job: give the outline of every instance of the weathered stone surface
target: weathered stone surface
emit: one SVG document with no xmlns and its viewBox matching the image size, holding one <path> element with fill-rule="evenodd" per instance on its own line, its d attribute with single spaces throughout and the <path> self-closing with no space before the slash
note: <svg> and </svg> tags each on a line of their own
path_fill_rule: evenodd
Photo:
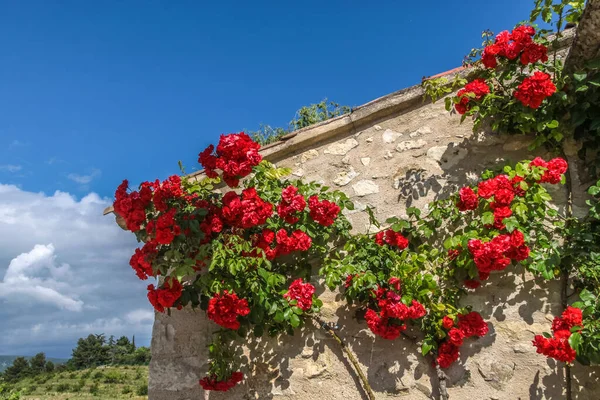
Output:
<svg viewBox="0 0 600 400">
<path fill-rule="evenodd" d="M 394 153 L 392 153 L 392 152 L 388 150 L 385 154 L 384 157 L 385 160 L 389 160 L 393 158 Z"/>
<path fill-rule="evenodd" d="M 365 166 L 368 166 L 370 164 L 371 158 L 369 157 L 364 157 L 360 159 L 362 164 Z"/>
<path fill-rule="evenodd" d="M 340 186 L 344 186 L 351 182 L 353 179 L 360 175 L 359 173 L 355 171 L 351 166 L 348 171 L 344 171 L 337 174 L 339 175 L 333 181 L 336 185 Z"/>
<path fill-rule="evenodd" d="M 361 180 L 352 186 L 353 189 L 356 195 L 360 197 L 366 196 L 366 195 L 379 193 L 379 186 L 374 182 L 370 180 Z"/>
<path fill-rule="evenodd" d="M 342 142 L 335 143 L 331 145 L 324 150 L 324 154 L 339 155 L 345 155 L 352 149 L 358 146 L 358 142 L 353 138 L 347 140 Z"/>
<path fill-rule="evenodd" d="M 505 361 L 503 357 L 498 357 L 490 354 L 480 357 L 476 363 L 478 367 L 478 371 L 489 385 L 498 390 L 502 389 L 504 384 L 510 380 L 513 376 L 514 372 L 516 366 L 514 362 Z"/>
<path fill-rule="evenodd" d="M 301 162 L 304 163 L 319 156 L 319 154 L 318 150 L 314 149 L 310 149 L 302 154 L 301 157 Z"/>
<path fill-rule="evenodd" d="M 435 146 L 428 149 L 427 154 L 428 157 L 438 162 L 445 168 L 450 168 L 454 166 L 466 157 L 468 153 L 467 149 L 460 147 L 453 147 L 453 143 L 450 143 L 450 145 L 442 146 Z"/>
<path fill-rule="evenodd" d="M 396 151 L 401 152 L 409 150 L 418 149 L 423 147 L 427 145 L 427 142 L 421 139 L 419 139 L 415 141 L 404 141 L 399 143 L 396 148 Z"/>
<path fill-rule="evenodd" d="M 298 168 L 292 172 L 292 176 L 293 175 L 297 177 L 303 177 L 304 175 L 304 170 L 302 168 Z"/>
<path fill-rule="evenodd" d="M 383 129 L 382 127 L 378 125 L 374 125 L 374 129 L 378 131 L 382 130 Z"/>
<path fill-rule="evenodd" d="M 418 137 L 420 136 L 427 135 L 432 133 L 432 129 L 428 126 L 425 126 L 421 127 L 415 131 L 410 133 L 409 136 L 412 138 Z"/>
<path fill-rule="evenodd" d="M 382 139 L 384 143 L 392 143 L 396 141 L 399 137 L 403 136 L 403 134 L 389 129 L 386 129 L 382 135 Z"/>
</svg>

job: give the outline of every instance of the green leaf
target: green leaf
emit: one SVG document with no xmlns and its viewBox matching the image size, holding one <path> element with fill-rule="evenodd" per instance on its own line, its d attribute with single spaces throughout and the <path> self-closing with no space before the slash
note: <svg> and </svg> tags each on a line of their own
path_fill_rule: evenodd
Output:
<svg viewBox="0 0 600 400">
<path fill-rule="evenodd" d="M 274 319 L 275 322 L 280 323 L 284 321 L 284 319 L 285 319 L 282 311 L 277 311 L 273 319 Z"/>
<path fill-rule="evenodd" d="M 504 218 L 503 222 L 506 226 L 506 229 L 510 232 L 512 232 L 520 225 L 514 217 Z"/>
<path fill-rule="evenodd" d="M 579 296 L 581 300 L 585 303 L 594 302 L 596 301 L 596 297 L 591 292 L 586 289 L 584 289 L 580 292 Z"/>
<path fill-rule="evenodd" d="M 582 85 L 582 86 L 577 87 L 576 92 L 583 92 L 588 90 L 590 88 L 586 85 Z"/>
<path fill-rule="evenodd" d="M 574 73 L 573 76 L 576 81 L 580 82 L 586 79 L 587 77 L 587 73 L 583 72 L 584 73 Z"/>
<path fill-rule="evenodd" d="M 290 323 L 293 328 L 297 328 L 300 324 L 300 319 L 297 314 L 292 314 L 290 317 Z"/>
<path fill-rule="evenodd" d="M 483 224 L 486 225 L 492 225 L 494 222 L 494 214 L 491 212 L 485 212 L 484 214 L 483 212 L 481 219 Z"/>
<path fill-rule="evenodd" d="M 551 129 L 555 128 L 559 126 L 559 122 L 556 120 L 552 120 L 552 121 L 546 124 L 546 127 Z"/>
<path fill-rule="evenodd" d="M 580 333 L 576 332 L 572 333 L 568 340 L 570 347 L 576 351 L 579 354 L 581 350 L 582 338 Z"/>
<path fill-rule="evenodd" d="M 433 347 L 431 344 L 427 343 L 423 343 L 423 344 L 421 347 L 421 351 L 423 356 L 427 355 L 431 350 Z"/>
<path fill-rule="evenodd" d="M 420 209 L 419 209 L 415 207 L 408 207 L 406 211 L 408 216 L 411 217 L 414 215 L 417 219 L 420 217 L 421 213 Z"/>
</svg>

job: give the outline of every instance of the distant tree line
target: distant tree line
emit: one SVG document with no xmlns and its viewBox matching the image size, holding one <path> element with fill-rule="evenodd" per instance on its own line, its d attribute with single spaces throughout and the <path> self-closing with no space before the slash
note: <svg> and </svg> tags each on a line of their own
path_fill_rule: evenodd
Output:
<svg viewBox="0 0 600 400">
<path fill-rule="evenodd" d="M 107 340 L 104 334 L 91 334 L 86 338 L 80 338 L 72 352 L 72 357 L 64 364 L 56 364 L 46 358 L 45 352 L 39 353 L 28 360 L 24 357 L 18 357 L 14 359 L 13 364 L 0 374 L 0 381 L 15 382 L 27 377 L 31 377 L 47 373 L 59 372 L 65 370 L 77 370 L 107 365 L 147 365 L 150 360 L 150 349 L 146 347 L 135 347 L 135 338 L 131 341 L 125 335 L 116 340 L 112 335 Z"/>
</svg>

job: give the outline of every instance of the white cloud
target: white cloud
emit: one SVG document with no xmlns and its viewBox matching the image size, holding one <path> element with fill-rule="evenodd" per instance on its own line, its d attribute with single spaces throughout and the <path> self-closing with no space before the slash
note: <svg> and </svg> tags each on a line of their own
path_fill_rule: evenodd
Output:
<svg viewBox="0 0 600 400">
<path fill-rule="evenodd" d="M 14 173 L 22 170 L 22 166 L 20 165 L 7 164 L 5 165 L 0 165 L 0 171 L 4 171 L 12 173 Z"/>
<path fill-rule="evenodd" d="M 21 254 L 13 259 L 10 263 L 3 279 L 0 283 L 0 297 L 9 302 L 16 301 L 22 306 L 24 302 L 35 305 L 35 303 L 52 304 L 60 308 L 71 311 L 81 311 L 83 307 L 83 302 L 71 296 L 60 292 L 65 291 L 71 291 L 69 283 L 58 279 L 68 277 L 70 268 L 68 264 L 57 265 L 54 245 L 35 245 L 30 252 Z M 43 277 L 44 272 L 48 272 L 50 277 Z"/>
<path fill-rule="evenodd" d="M 88 184 L 93 180 L 101 175 L 101 171 L 97 169 L 92 169 L 91 173 L 87 175 L 81 175 L 73 173 L 68 174 L 67 178 L 77 183 L 84 185 Z"/>
<path fill-rule="evenodd" d="M 154 312 L 147 309 L 138 309 L 130 312 L 125 315 L 125 320 L 133 324 L 140 324 L 142 323 L 153 322 L 154 318 Z"/>
<path fill-rule="evenodd" d="M 0 338 L 0 354 L 34 354 L 38 351 L 45 351 L 52 356 L 69 356 L 78 338 L 91 333 L 135 336 L 140 345 L 147 345 L 142 338 L 149 340 L 152 321 L 152 309 L 147 300 L 145 287 L 149 284 L 138 279 L 127 263 L 137 244 L 133 235 L 120 229 L 116 224 L 113 216 L 102 216 L 103 210 L 112 202 L 91 192 L 79 200 L 68 193 L 58 191 L 51 195 L 26 191 L 14 185 L 0 184 L 0 278 Z"/>
</svg>

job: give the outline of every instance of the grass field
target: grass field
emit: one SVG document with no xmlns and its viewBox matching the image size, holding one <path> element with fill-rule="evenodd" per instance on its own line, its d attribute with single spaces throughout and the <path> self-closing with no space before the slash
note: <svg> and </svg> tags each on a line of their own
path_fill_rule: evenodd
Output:
<svg viewBox="0 0 600 400">
<path fill-rule="evenodd" d="M 34 400 L 44 400 L 51 399 L 55 400 L 86 399 L 102 400 L 125 399 L 134 399 L 138 400 L 147 399 L 148 366 L 118 366 L 113 367 L 102 367 L 72 372 L 64 371 L 59 373 L 45 374 L 31 378 L 26 378 L 11 386 L 22 393 L 21 399 Z"/>
</svg>

